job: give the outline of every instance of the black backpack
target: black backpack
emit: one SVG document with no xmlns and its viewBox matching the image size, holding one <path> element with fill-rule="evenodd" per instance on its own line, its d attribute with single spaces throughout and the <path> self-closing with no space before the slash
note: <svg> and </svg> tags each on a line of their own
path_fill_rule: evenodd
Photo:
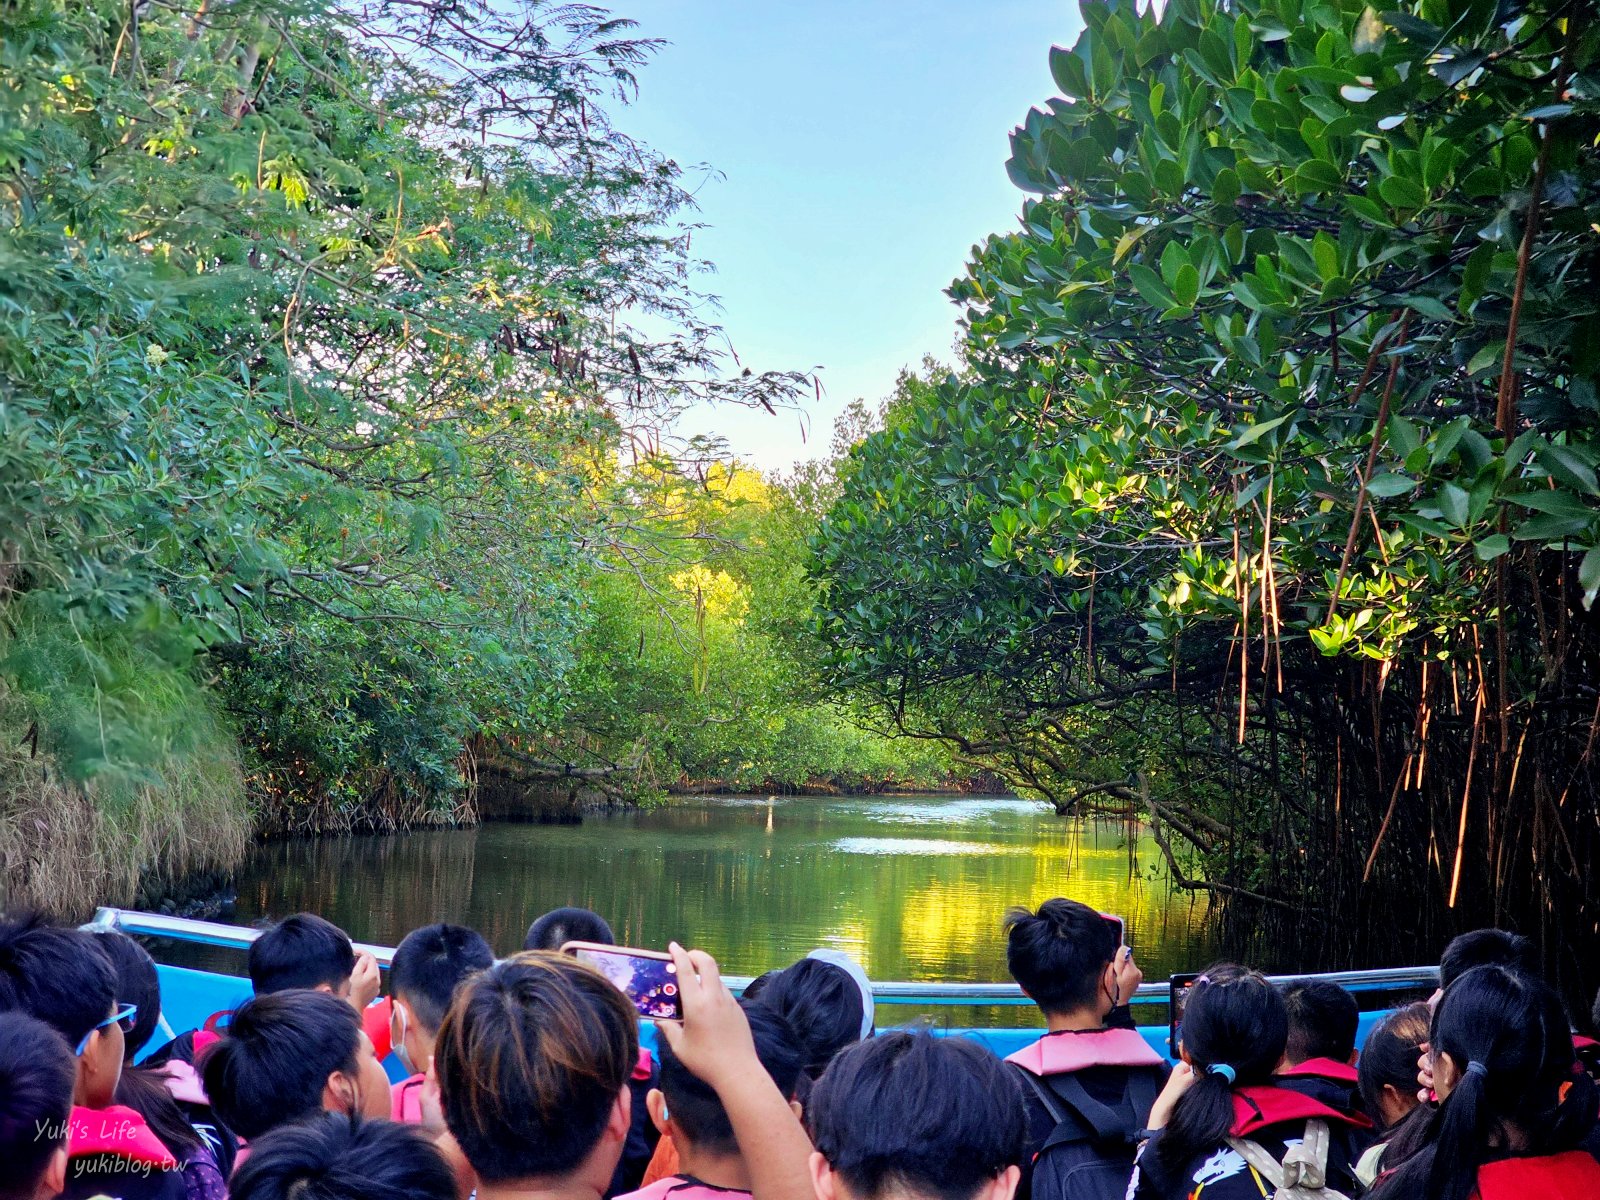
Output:
<svg viewBox="0 0 1600 1200">
<path fill-rule="evenodd" d="M 1155 1067 L 1129 1067 L 1122 1094 L 1116 1105 L 1108 1105 L 1092 1097 L 1073 1071 L 1041 1077 L 1013 1064 L 1029 1091 L 1037 1097 L 1056 1124 L 1032 1160 L 1031 1200 L 1126 1200 L 1134 1168 L 1135 1155 L 1151 1109 L 1164 1082 L 1164 1072 Z"/>
</svg>

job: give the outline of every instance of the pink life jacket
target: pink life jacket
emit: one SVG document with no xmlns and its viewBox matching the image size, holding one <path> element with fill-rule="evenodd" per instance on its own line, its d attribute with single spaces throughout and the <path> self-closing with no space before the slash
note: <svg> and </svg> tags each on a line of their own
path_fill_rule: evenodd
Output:
<svg viewBox="0 0 1600 1200">
<path fill-rule="evenodd" d="M 1586 1151 L 1575 1150 L 1555 1155 L 1510 1158 L 1485 1164 L 1478 1170 L 1478 1200 L 1527 1200 L 1530 1196 L 1543 1200 L 1591 1200 L 1600 1195 L 1600 1163 Z"/>
<path fill-rule="evenodd" d="M 178 1170 L 178 1163 L 137 1111 L 123 1105 L 110 1105 L 99 1109 L 74 1106 L 69 1121 L 68 1154 L 74 1159 L 92 1156 L 108 1156 L 147 1166 L 152 1170 Z"/>
<path fill-rule="evenodd" d="M 396 1122 L 418 1124 L 422 1122 L 421 1095 L 426 1076 L 420 1073 L 392 1086 L 392 1108 L 391 1119 Z"/>
<path fill-rule="evenodd" d="M 718 1187 L 684 1175 L 670 1175 L 632 1193 L 615 1198 L 618 1200 L 736 1200 L 750 1197 L 751 1193 L 742 1190 Z"/>
<path fill-rule="evenodd" d="M 1099 1066 L 1146 1067 L 1167 1065 L 1165 1061 L 1136 1030 L 1118 1028 L 1084 1031 L 1064 1031 L 1048 1034 L 1010 1056 L 1006 1060 L 1037 1076 L 1061 1074 Z"/>
<path fill-rule="evenodd" d="M 1312 1077 L 1330 1080 L 1341 1084 L 1356 1085 L 1359 1077 L 1357 1069 L 1349 1064 L 1330 1058 L 1314 1058 L 1289 1068 L 1276 1072 L 1279 1077 Z"/>
</svg>

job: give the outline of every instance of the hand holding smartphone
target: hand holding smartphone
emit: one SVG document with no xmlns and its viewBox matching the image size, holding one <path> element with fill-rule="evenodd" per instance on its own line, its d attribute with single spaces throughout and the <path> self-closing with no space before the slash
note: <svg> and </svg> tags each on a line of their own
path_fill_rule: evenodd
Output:
<svg viewBox="0 0 1600 1200">
<path fill-rule="evenodd" d="M 656 1020 L 682 1020 L 682 1013 L 677 964 L 669 953 L 577 941 L 564 943 L 561 950 L 598 970 L 628 997 L 641 1017 Z"/>
</svg>

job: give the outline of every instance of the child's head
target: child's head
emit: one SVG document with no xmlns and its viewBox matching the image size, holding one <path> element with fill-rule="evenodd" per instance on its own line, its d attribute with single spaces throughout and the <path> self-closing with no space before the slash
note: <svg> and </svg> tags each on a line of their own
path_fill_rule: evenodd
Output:
<svg viewBox="0 0 1600 1200">
<path fill-rule="evenodd" d="M 688 1166 L 689 1158 L 734 1156 L 739 1152 L 732 1125 L 717 1093 L 684 1066 L 664 1038 L 659 1040 L 657 1050 L 660 1065 L 659 1088 L 651 1091 L 646 1101 L 654 1124 L 665 1134 L 670 1126 L 674 1142 Z M 785 1020 L 766 1006 L 766 1000 L 742 1002 L 759 1060 L 784 1097 L 792 1097 L 802 1067 L 801 1052 Z"/>
<path fill-rule="evenodd" d="M 0 1200 L 31 1200 L 40 1195 L 56 1196 L 65 1186 L 68 1122 L 72 1109 L 76 1072 L 71 1050 L 56 1030 L 24 1012 L 0 1012 Z"/>
<path fill-rule="evenodd" d="M 1027 1122 L 1018 1083 L 1002 1063 L 978 1043 L 958 1037 L 935 1038 L 925 1033 L 891 1032 L 857 1044 L 838 1054 L 812 1092 L 807 1112 L 815 1146 L 811 1162 L 817 1200 L 1010 1200 L 1018 1182 L 1025 1146 Z"/>
<path fill-rule="evenodd" d="M 222 1037 L 200 1060 L 205 1090 L 217 1115 L 238 1136 L 253 1140 L 271 1128 L 327 1110 L 374 1118 L 388 1117 L 391 1105 L 388 1081 L 358 1015 L 348 1003 L 328 994 L 298 988 L 254 997 L 234 1011 Z"/>
<path fill-rule="evenodd" d="M 95 1109 L 112 1103 L 122 1066 L 126 1021 L 114 1020 L 119 1011 L 115 970 L 96 936 L 79 930 L 55 926 L 34 915 L 0 919 L 0 1011 L 22 1011 L 55 1028 L 73 1051 L 76 1061 L 76 1100 Z"/>
<path fill-rule="evenodd" d="M 1353 995 L 1339 985 L 1323 980 L 1312 980 L 1288 985 L 1283 992 L 1288 1018 L 1288 1034 L 1283 1063 L 1289 1066 L 1296 1066 L 1314 1059 L 1325 1059 L 1352 1065 L 1355 1060 L 1355 1044 L 1360 1018 L 1358 1005 Z"/>
<path fill-rule="evenodd" d="M 111 962 L 116 976 L 116 995 L 119 1003 L 137 1005 L 137 1014 L 124 1039 L 124 1062 L 130 1064 L 155 1033 L 161 1017 L 161 1000 L 159 978 L 154 960 L 146 950 L 130 936 L 119 931 L 111 930 L 98 933 L 98 943 Z"/>
<path fill-rule="evenodd" d="M 351 939 L 338 927 L 314 914 L 302 913 L 288 917 L 262 932 L 250 946 L 247 957 L 248 972 L 256 995 L 264 995 L 290 989 L 310 989 L 327 990 L 340 997 L 348 997 L 356 959 Z"/>
<path fill-rule="evenodd" d="M 470 977 L 458 990 L 438 1032 L 434 1060 L 446 1125 L 474 1170 L 485 1183 L 578 1179 L 604 1193 L 620 1156 L 631 1118 L 628 1081 L 638 1061 L 637 1017 L 631 1003 L 602 974 L 566 955 L 524 952 Z"/>
<path fill-rule="evenodd" d="M 578 907 L 563 907 L 548 912 L 536 919 L 530 926 L 524 940 L 524 950 L 531 951 L 545 950 L 556 951 L 570 941 L 583 941 L 605 945 L 615 945 L 615 937 L 609 924 L 594 911 Z"/>
<path fill-rule="evenodd" d="M 439 923 L 414 930 L 403 939 L 394 954 L 390 970 L 390 988 L 393 998 L 392 1043 L 403 1061 L 414 1071 L 425 1070 L 437 1032 L 457 987 L 466 977 L 493 964 L 494 956 L 486 940 L 474 930 L 457 924 Z"/>
<path fill-rule="evenodd" d="M 229 1180 L 228 1193 L 232 1200 L 387 1200 L 402 1196 L 426 1200 L 455 1200 L 455 1177 L 433 1143 L 413 1126 L 385 1121 L 361 1121 L 342 1114 L 330 1114 L 275 1129 L 251 1144 L 250 1155 Z"/>
<path fill-rule="evenodd" d="M 1114 962 L 1118 950 L 1115 934 L 1096 911 L 1076 901 L 1058 898 L 1045 901 L 1035 913 L 1023 908 L 1012 909 L 1006 916 L 1008 969 L 1023 990 L 1048 1015 L 1063 1015 L 1090 1009 L 1108 1013 L 1117 1001 Z"/>
<path fill-rule="evenodd" d="M 1527 937 L 1502 930 L 1490 928 L 1473 931 L 1456 937 L 1447 945 L 1440 961 L 1440 993 L 1469 970 L 1482 966 L 1496 965 L 1538 976 L 1539 967 L 1536 947 Z"/>
<path fill-rule="evenodd" d="M 1385 1130 L 1393 1128 L 1418 1106 L 1417 1089 L 1418 1059 L 1423 1045 L 1428 1041 L 1431 1014 L 1427 1004 L 1417 1003 L 1392 1011 L 1374 1027 L 1361 1051 L 1358 1067 L 1359 1088 L 1366 1111 Z"/>
<path fill-rule="evenodd" d="M 1156 1145 L 1164 1167 L 1176 1176 L 1195 1156 L 1222 1144 L 1233 1124 L 1232 1089 L 1267 1083 L 1280 1063 L 1287 1042 L 1288 1018 L 1283 996 L 1260 972 L 1228 970 L 1218 980 L 1204 974 L 1191 988 L 1184 1006 L 1180 1052 L 1195 1074 L 1195 1082 L 1176 1103 L 1171 1120 Z"/>
<path fill-rule="evenodd" d="M 865 1005 L 871 990 L 863 994 L 861 983 L 848 969 L 824 958 L 808 957 L 781 971 L 771 974 L 760 988 L 746 990 L 746 998 L 759 998 L 761 1004 L 780 1015 L 789 1027 L 802 1058 L 802 1066 L 807 1075 L 815 1080 L 839 1052 L 862 1039 L 871 1030 L 872 1014 Z"/>
<path fill-rule="evenodd" d="M 1429 1146 L 1400 1168 L 1395 1184 L 1398 1194 L 1424 1194 L 1437 1200 L 1466 1200 L 1476 1192 L 1478 1169 L 1498 1145 L 1515 1144 L 1520 1154 L 1545 1155 L 1576 1148 L 1594 1129 L 1597 1107 L 1595 1086 L 1587 1076 L 1576 1072 L 1573 1043 L 1560 1000 L 1546 984 L 1526 972 L 1496 965 L 1474 968 L 1452 981 L 1435 1009 L 1429 1038 L 1433 1063 L 1434 1088 L 1441 1102 L 1429 1131 Z"/>
</svg>

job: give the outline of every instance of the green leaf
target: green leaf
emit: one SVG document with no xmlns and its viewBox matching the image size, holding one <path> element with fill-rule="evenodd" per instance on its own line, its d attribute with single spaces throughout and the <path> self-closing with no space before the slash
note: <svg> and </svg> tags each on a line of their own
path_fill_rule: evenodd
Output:
<svg viewBox="0 0 1600 1200">
<path fill-rule="evenodd" d="M 1427 196 L 1421 185 L 1415 181 L 1404 177 L 1390 175 L 1379 183 L 1379 194 L 1384 201 L 1393 207 L 1401 209 L 1421 209 L 1427 205 Z"/>
<path fill-rule="evenodd" d="M 1199 273 L 1192 264 L 1186 262 L 1179 268 L 1172 286 L 1173 293 L 1181 306 L 1192 307 L 1198 298 L 1200 289 Z"/>
<path fill-rule="evenodd" d="M 1218 171 L 1213 181 L 1211 193 L 1213 202 L 1218 205 L 1227 206 L 1235 204 L 1241 195 L 1241 185 L 1238 173 L 1231 168 L 1224 168 Z"/>
<path fill-rule="evenodd" d="M 1334 165 L 1321 159 L 1310 159 L 1301 163 L 1294 172 L 1293 180 L 1296 191 L 1304 193 L 1325 193 L 1341 191 L 1345 185 L 1345 177 Z"/>
<path fill-rule="evenodd" d="M 1265 422 L 1254 424 L 1241 431 L 1234 439 L 1233 444 L 1234 448 L 1242 448 L 1252 444 L 1268 433 L 1284 424 L 1294 414 L 1287 414 Z"/>
<path fill-rule="evenodd" d="M 1466 490 L 1453 483 L 1446 483 L 1441 488 L 1437 498 L 1441 514 L 1452 525 L 1458 528 L 1463 528 L 1470 524 L 1470 515 L 1469 497 Z"/>
<path fill-rule="evenodd" d="M 1477 558 L 1482 561 L 1490 561 L 1508 552 L 1511 548 L 1510 538 L 1502 534 L 1493 534 L 1479 540 L 1474 544 L 1474 551 Z"/>
<path fill-rule="evenodd" d="M 1366 490 L 1370 495 L 1382 498 L 1390 498 L 1410 492 L 1416 487 L 1416 481 L 1406 475 L 1395 473 L 1384 473 L 1376 476 L 1368 482 Z"/>
<path fill-rule="evenodd" d="M 1592 609 L 1597 596 L 1600 592 L 1600 546 L 1588 549 L 1581 561 L 1578 574 L 1580 586 L 1583 590 L 1582 603 L 1586 610 Z"/>
<path fill-rule="evenodd" d="M 1177 306 L 1176 298 L 1155 271 L 1145 265 L 1136 263 L 1129 266 L 1129 274 L 1135 288 L 1146 303 L 1157 309 L 1164 310 Z"/>
<path fill-rule="evenodd" d="M 1593 496 L 1600 496 L 1600 483 L 1594 465 L 1572 448 L 1563 445 L 1548 443 L 1539 447 L 1537 454 L 1541 465 L 1555 478 L 1580 492 Z"/>
<path fill-rule="evenodd" d="M 1320 276 L 1325 281 L 1330 281 L 1341 276 L 1341 268 L 1338 244 L 1327 232 L 1319 231 L 1313 239 L 1312 250 Z"/>
</svg>

